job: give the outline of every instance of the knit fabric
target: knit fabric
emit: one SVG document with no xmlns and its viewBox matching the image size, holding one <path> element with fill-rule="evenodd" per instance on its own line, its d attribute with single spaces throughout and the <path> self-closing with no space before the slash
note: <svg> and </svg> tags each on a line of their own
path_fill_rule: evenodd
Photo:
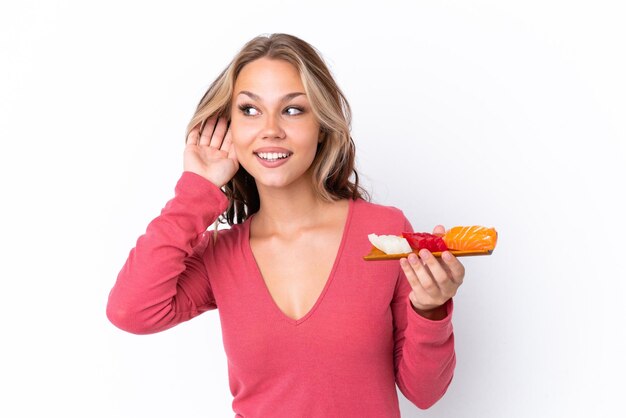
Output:
<svg viewBox="0 0 626 418">
<path fill-rule="evenodd" d="M 454 340 L 451 321 L 453 306 L 452 299 L 447 302 L 447 317 L 439 321 L 426 319 L 413 311 L 408 295 L 411 289 L 397 261 L 363 261 L 371 247 L 367 237 L 369 233 L 397 235 L 413 228 L 400 210 L 359 200 L 351 200 L 340 246 L 329 277 L 315 304 L 305 316 L 296 320 L 285 315 L 271 297 L 252 253 L 249 240 L 251 218 L 228 229 L 220 230 L 216 239 L 208 228 L 227 207 L 228 202 L 221 190 L 197 174 L 184 172 L 176 184 L 175 195 L 149 225 L 130 253 L 109 296 L 107 315 L 111 322 L 125 331 L 140 334 L 160 332 L 209 310 L 217 309 L 221 323 L 223 344 L 228 360 L 229 383 L 236 417 L 400 417 L 396 385 L 408 399 L 420 408 L 427 408 L 443 396 L 451 381 L 455 365 Z"/>
</svg>

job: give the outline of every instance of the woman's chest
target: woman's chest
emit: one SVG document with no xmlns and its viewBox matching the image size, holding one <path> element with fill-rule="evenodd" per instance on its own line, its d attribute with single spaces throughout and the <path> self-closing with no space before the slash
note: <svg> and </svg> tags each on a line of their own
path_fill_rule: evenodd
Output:
<svg viewBox="0 0 626 418">
<path fill-rule="evenodd" d="M 274 239 L 271 243 L 251 241 L 251 247 L 258 270 L 258 274 L 274 304 L 286 317 L 296 320 L 303 318 L 311 311 L 322 294 L 332 275 L 340 245 L 341 236 L 334 236 L 324 242 L 308 240 L 304 237 L 286 242 Z"/>
<path fill-rule="evenodd" d="M 229 278 L 222 278 L 214 284 L 221 323 L 225 351 L 232 365 L 259 372 L 293 367 L 300 361 L 309 361 L 312 357 L 321 356 L 317 361 L 348 362 L 364 362 L 389 356 L 393 348 L 393 317 L 391 307 L 397 276 L 397 269 L 386 269 L 358 260 L 339 260 L 312 306 L 303 317 L 293 318 L 283 312 L 272 297 L 265 283 L 253 266 L 244 267 L 243 262 Z"/>
</svg>

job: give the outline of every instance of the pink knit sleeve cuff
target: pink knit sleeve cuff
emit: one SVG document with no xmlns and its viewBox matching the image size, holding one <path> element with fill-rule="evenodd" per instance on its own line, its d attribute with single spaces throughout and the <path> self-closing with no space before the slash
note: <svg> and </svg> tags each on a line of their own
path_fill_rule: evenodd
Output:
<svg viewBox="0 0 626 418">
<path fill-rule="evenodd" d="M 228 208 L 228 199 L 220 188 L 208 180 L 201 176 L 190 171 L 184 171 L 176 184 L 175 191 L 176 195 L 192 198 L 193 200 L 200 199 L 204 200 L 205 199 L 216 203 L 215 209 L 222 213 Z"/>
<path fill-rule="evenodd" d="M 413 310 L 410 300 L 407 298 L 407 317 L 409 326 L 416 327 L 422 330 L 427 330 L 437 332 L 444 330 L 446 330 L 451 327 L 452 316 L 454 308 L 453 298 L 449 299 L 445 304 L 447 313 L 446 317 L 440 320 L 433 320 L 423 317 Z"/>
</svg>

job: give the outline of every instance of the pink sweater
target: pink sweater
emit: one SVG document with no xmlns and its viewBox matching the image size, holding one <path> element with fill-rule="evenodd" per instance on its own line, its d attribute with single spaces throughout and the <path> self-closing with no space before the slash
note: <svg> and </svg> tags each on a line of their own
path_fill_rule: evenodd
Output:
<svg viewBox="0 0 626 418">
<path fill-rule="evenodd" d="M 455 364 L 454 341 L 451 322 L 452 300 L 447 303 L 448 316 L 439 322 L 425 319 L 412 310 L 408 296 L 410 287 L 397 261 L 366 262 L 362 258 L 371 248 L 367 238 L 368 233 L 394 234 L 413 229 L 400 210 L 358 200 L 350 201 L 348 217 L 337 257 L 325 287 L 312 309 L 302 319 L 294 320 L 285 315 L 274 302 L 258 269 L 249 245 L 250 220 L 221 231 L 215 244 L 207 229 L 227 206 L 227 200 L 221 190 L 200 176 L 190 172 L 184 172 L 176 185 L 175 196 L 149 225 L 130 253 L 109 296 L 107 316 L 115 326 L 132 333 L 147 334 L 165 330 L 209 310 L 218 308 L 228 363 L 230 389 L 234 397 L 232 405 L 237 417 L 400 417 L 396 384 L 407 398 L 421 408 L 428 408 L 443 395 L 451 381 Z"/>
</svg>

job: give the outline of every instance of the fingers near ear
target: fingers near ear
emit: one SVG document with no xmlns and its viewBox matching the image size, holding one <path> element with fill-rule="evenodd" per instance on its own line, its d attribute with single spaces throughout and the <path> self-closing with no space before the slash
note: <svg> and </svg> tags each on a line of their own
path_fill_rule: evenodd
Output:
<svg viewBox="0 0 626 418">
<path fill-rule="evenodd" d="M 228 158 L 229 158 L 233 160 L 238 164 L 238 161 L 234 147 L 231 147 L 228 151 Z"/>
<path fill-rule="evenodd" d="M 210 146 L 215 148 L 220 149 L 227 129 L 227 121 L 224 117 L 220 117 L 217 122 L 216 126 L 210 141 Z"/>
<path fill-rule="evenodd" d="M 230 127 L 228 127 L 224 136 L 223 141 L 221 145 L 221 150 L 228 152 L 229 152 L 232 145 L 232 136 Z"/>
<path fill-rule="evenodd" d="M 215 127 L 217 116 L 214 115 L 209 118 L 205 120 L 201 134 L 200 139 L 199 145 L 208 146 L 210 143 L 213 132 Z"/>
<path fill-rule="evenodd" d="M 199 137 L 199 126 L 197 126 L 193 128 L 192 129 L 187 136 L 186 143 L 186 145 L 195 145 L 198 143 Z"/>
</svg>

